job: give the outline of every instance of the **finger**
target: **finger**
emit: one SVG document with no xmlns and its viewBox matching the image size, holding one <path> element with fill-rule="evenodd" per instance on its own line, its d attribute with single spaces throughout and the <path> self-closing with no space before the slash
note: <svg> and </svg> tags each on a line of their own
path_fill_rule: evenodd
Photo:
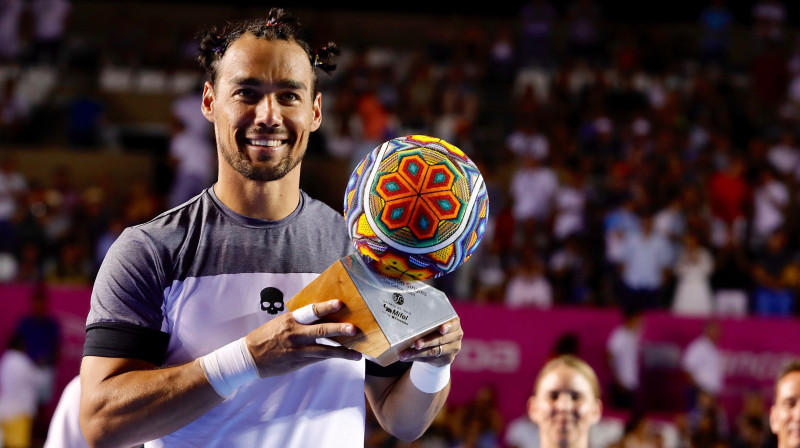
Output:
<svg viewBox="0 0 800 448">
<path fill-rule="evenodd" d="M 408 361 L 421 360 L 425 361 L 440 360 L 446 363 L 452 362 L 452 358 L 460 349 L 460 345 L 451 343 L 446 345 L 434 345 L 422 350 L 417 350 L 412 348 L 402 351 L 399 356 L 401 361 Z"/>
<path fill-rule="evenodd" d="M 457 317 L 447 322 L 446 322 L 439 327 L 439 332 L 443 335 L 451 333 L 461 331 L 460 318 Z"/>
<path fill-rule="evenodd" d="M 452 331 L 444 335 L 440 335 L 436 333 L 431 334 L 415 341 L 412 347 L 418 350 L 422 350 L 426 348 L 433 347 L 439 345 L 445 345 L 462 339 L 463 333 L 459 327 L 458 331 L 452 332 Z"/>
<path fill-rule="evenodd" d="M 315 305 L 313 303 L 302 307 L 292 312 L 292 316 L 298 323 L 306 325 L 312 324 L 318 320 L 318 317 L 315 310 Z"/>
<path fill-rule="evenodd" d="M 338 311 L 344 307 L 344 304 L 341 300 L 335 299 L 322 302 L 315 304 L 316 317 L 321 318 L 334 313 Z"/>
<path fill-rule="evenodd" d="M 340 347 L 334 346 L 318 344 L 319 345 L 309 346 L 305 354 L 307 358 L 324 359 L 337 358 L 356 361 L 362 359 L 362 354 L 354 350 L 339 346 Z"/>
<path fill-rule="evenodd" d="M 301 333 L 304 338 L 305 339 L 301 342 L 306 345 L 313 345 L 317 339 L 324 338 L 332 338 L 340 336 L 353 336 L 357 333 L 357 329 L 353 324 L 347 323 L 319 323 L 317 324 L 309 325 L 302 328 Z"/>
</svg>

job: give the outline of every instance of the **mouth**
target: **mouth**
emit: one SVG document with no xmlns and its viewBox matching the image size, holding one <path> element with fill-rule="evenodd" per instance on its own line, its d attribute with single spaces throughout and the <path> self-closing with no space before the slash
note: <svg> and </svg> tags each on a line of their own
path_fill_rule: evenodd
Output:
<svg viewBox="0 0 800 448">
<path fill-rule="evenodd" d="M 283 139 L 279 139 L 274 137 L 259 137 L 257 138 L 248 138 L 244 139 L 244 143 L 252 150 L 258 151 L 265 150 L 275 151 L 282 147 L 288 140 Z"/>
</svg>

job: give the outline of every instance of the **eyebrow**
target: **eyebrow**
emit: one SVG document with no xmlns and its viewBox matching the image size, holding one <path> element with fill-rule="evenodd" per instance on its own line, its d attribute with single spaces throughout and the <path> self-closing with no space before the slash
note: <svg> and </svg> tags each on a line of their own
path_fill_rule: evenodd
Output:
<svg viewBox="0 0 800 448">
<path fill-rule="evenodd" d="M 308 88 L 306 84 L 300 81 L 292 80 L 281 80 L 274 83 L 269 83 L 274 87 L 281 89 L 300 90 L 305 90 Z M 232 85 L 258 87 L 266 85 L 262 80 L 252 77 L 245 78 L 234 78 L 230 81 Z"/>
</svg>

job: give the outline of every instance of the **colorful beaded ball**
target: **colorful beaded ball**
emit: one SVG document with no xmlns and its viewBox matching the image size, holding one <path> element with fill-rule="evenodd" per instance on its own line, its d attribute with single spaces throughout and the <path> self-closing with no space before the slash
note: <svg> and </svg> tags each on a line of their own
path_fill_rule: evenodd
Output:
<svg viewBox="0 0 800 448">
<path fill-rule="evenodd" d="M 476 165 L 458 148 L 438 138 L 420 135 L 411 135 L 390 140 L 377 147 L 362 160 L 349 179 L 344 200 L 345 217 L 350 236 L 356 248 L 377 271 L 391 277 L 419 280 L 441 276 L 454 270 L 474 253 L 485 231 L 488 214 L 488 196 L 486 186 Z"/>
</svg>

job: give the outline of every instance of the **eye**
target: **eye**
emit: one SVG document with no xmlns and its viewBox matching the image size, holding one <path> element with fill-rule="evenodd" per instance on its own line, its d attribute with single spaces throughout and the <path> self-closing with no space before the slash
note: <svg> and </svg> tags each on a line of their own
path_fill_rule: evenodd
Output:
<svg viewBox="0 0 800 448">
<path fill-rule="evenodd" d="M 255 90 L 250 88 L 241 88 L 234 91 L 234 96 L 247 100 L 255 99 L 259 97 L 259 93 Z"/>
<path fill-rule="evenodd" d="M 288 92 L 282 92 L 280 96 L 281 100 L 288 102 L 292 102 L 299 101 L 302 97 L 297 93 L 290 91 L 286 91 Z"/>
<path fill-rule="evenodd" d="M 555 401 L 559 400 L 558 399 L 559 393 L 558 391 L 552 391 L 548 393 L 550 400 Z"/>
</svg>

